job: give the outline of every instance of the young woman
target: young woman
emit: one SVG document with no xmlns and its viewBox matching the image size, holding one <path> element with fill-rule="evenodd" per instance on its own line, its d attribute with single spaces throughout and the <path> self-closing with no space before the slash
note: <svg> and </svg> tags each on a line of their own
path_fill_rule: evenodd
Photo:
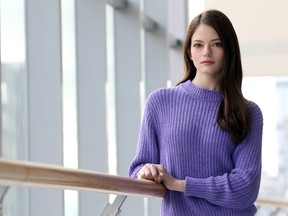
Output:
<svg viewBox="0 0 288 216">
<path fill-rule="evenodd" d="M 256 104 L 244 98 L 241 90 L 242 76 L 242 70 L 240 53 L 238 41 L 235 31 L 230 21 L 222 12 L 215 10 L 209 10 L 202 13 L 192 20 L 188 30 L 184 46 L 184 57 L 186 69 L 183 78 L 176 87 L 156 90 L 148 97 L 142 122 L 136 155 L 130 166 L 129 175 L 136 178 L 153 180 L 158 183 L 163 183 L 169 190 L 162 203 L 161 210 L 161 215 L 166 216 L 248 216 L 255 215 L 256 209 L 254 203 L 258 195 L 261 175 L 261 154 L 263 119 L 262 112 Z"/>
</svg>

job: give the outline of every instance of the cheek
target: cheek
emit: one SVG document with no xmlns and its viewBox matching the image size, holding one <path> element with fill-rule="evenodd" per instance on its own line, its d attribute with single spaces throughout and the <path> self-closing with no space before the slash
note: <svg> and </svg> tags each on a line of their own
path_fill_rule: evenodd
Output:
<svg viewBox="0 0 288 216">
<path fill-rule="evenodd" d="M 191 58 L 193 61 L 197 61 L 198 58 L 199 60 L 199 54 L 194 52 L 191 52 Z"/>
<path fill-rule="evenodd" d="M 192 60 L 194 60 L 195 56 L 195 54 L 192 50 L 191 48 L 189 51 L 191 61 Z"/>
</svg>

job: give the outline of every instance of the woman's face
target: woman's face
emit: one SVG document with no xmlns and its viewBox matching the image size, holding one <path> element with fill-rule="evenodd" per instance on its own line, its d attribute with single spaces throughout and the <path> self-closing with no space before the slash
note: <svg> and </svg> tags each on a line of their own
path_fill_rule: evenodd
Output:
<svg viewBox="0 0 288 216">
<path fill-rule="evenodd" d="M 225 60 L 225 55 L 220 38 L 216 32 L 213 28 L 209 26 L 201 23 L 194 33 L 191 40 L 190 55 L 191 59 L 193 62 L 197 70 L 197 73 L 201 73 L 209 75 L 213 75 L 217 74 L 222 70 Z"/>
</svg>

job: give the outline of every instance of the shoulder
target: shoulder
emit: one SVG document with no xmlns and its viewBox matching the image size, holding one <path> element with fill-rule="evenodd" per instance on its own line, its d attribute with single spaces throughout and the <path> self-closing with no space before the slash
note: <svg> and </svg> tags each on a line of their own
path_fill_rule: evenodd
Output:
<svg viewBox="0 0 288 216">
<path fill-rule="evenodd" d="M 175 94 L 178 90 L 178 87 L 169 87 L 164 88 L 160 88 L 156 90 L 149 94 L 149 95 L 147 99 L 146 103 L 150 105 L 155 105 L 160 104 L 164 102 L 166 102 L 172 99 Z"/>
<path fill-rule="evenodd" d="M 262 112 L 260 108 L 256 103 L 252 101 L 248 101 L 248 105 L 251 119 L 251 121 L 257 124 L 257 123 L 262 124 L 263 124 L 263 116 Z"/>
</svg>

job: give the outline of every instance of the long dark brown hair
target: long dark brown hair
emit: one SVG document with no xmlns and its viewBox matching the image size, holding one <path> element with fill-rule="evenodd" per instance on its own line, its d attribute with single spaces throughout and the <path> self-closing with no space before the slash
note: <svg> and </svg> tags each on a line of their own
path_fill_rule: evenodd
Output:
<svg viewBox="0 0 288 216">
<path fill-rule="evenodd" d="M 237 36 L 232 24 L 227 16 L 218 10 L 207 10 L 200 14 L 191 21 L 188 29 L 184 46 L 184 58 L 185 68 L 184 75 L 177 85 L 188 80 L 193 80 L 196 74 L 196 69 L 194 64 L 190 57 L 191 40 L 194 33 L 200 24 L 206 24 L 213 28 L 217 33 L 220 39 L 225 55 L 225 63 L 222 70 L 219 75 L 219 86 L 223 99 L 220 105 L 218 113 L 217 121 L 221 128 L 230 132 L 233 141 L 237 144 L 248 134 L 250 128 L 249 119 L 248 102 L 244 97 L 241 89 L 243 73 L 242 68 L 240 50 Z"/>
</svg>

